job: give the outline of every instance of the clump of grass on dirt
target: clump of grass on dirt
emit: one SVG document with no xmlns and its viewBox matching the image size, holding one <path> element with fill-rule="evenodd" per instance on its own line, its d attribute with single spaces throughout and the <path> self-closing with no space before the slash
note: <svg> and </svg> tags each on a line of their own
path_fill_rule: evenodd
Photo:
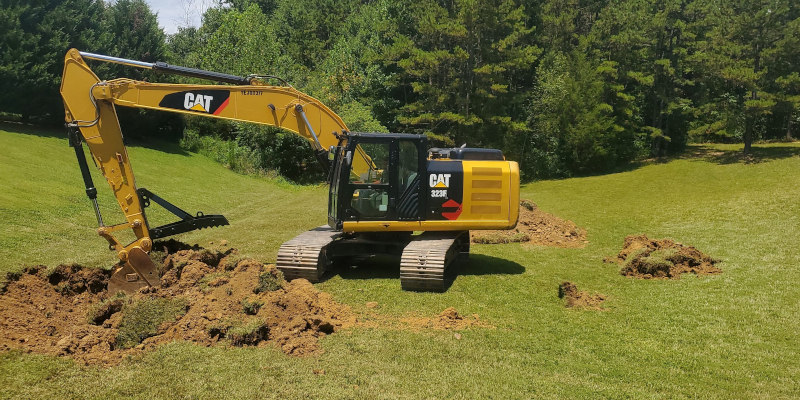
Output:
<svg viewBox="0 0 800 400">
<path fill-rule="evenodd" d="M 220 261 L 223 265 L 222 266 L 226 271 L 230 271 L 234 269 L 239 262 L 240 261 L 246 259 L 246 257 L 238 254 L 232 254 L 227 256 Z"/>
<path fill-rule="evenodd" d="M 269 330 L 265 322 L 257 318 L 253 318 L 246 322 L 232 326 L 227 331 L 226 336 L 234 346 L 253 345 L 258 343 L 259 341 L 267 339 Z"/>
<path fill-rule="evenodd" d="M 5 275 L 4 279 L 0 280 L 0 294 L 4 293 L 7 289 L 7 286 L 12 282 L 19 280 L 22 275 L 23 271 L 8 271 Z"/>
<path fill-rule="evenodd" d="M 111 315 L 122 310 L 127 296 L 124 292 L 118 292 L 113 296 L 100 302 L 91 306 L 87 312 L 87 320 L 90 324 L 99 325 L 106 321 Z"/>
<path fill-rule="evenodd" d="M 259 275 L 259 282 L 257 286 L 252 291 L 257 294 L 264 292 L 268 292 L 273 291 L 280 289 L 284 286 L 285 282 L 283 274 L 280 270 L 275 269 L 271 269 L 264 272 Z"/>
<path fill-rule="evenodd" d="M 205 275 L 198 283 L 198 287 L 202 292 L 207 293 L 214 287 L 220 286 L 220 285 L 228 282 L 229 274 L 226 272 L 215 272 Z"/>
<path fill-rule="evenodd" d="M 481 236 L 476 236 L 473 240 L 474 243 L 483 244 L 500 244 L 515 243 L 526 242 L 530 240 L 530 236 L 523 232 L 518 232 L 511 235 L 500 233 L 491 233 Z"/>
<path fill-rule="evenodd" d="M 242 309 L 244 313 L 249 315 L 253 315 L 257 314 L 260 309 L 264 304 L 264 301 L 254 300 L 252 301 L 247 298 L 241 300 Z"/>
<path fill-rule="evenodd" d="M 159 276 L 164 274 L 165 270 L 164 260 L 168 254 L 161 250 L 151 250 L 148 255 L 153 262 L 156 267 L 156 270 Z"/>
<path fill-rule="evenodd" d="M 186 299 L 179 298 L 173 299 L 151 298 L 142 298 L 125 304 L 123 307 L 123 314 L 117 337 L 117 343 L 120 348 L 129 348 L 135 346 L 148 337 L 156 335 L 158 327 L 163 323 L 174 319 L 182 315 L 186 312 L 188 304 Z"/>
<path fill-rule="evenodd" d="M 626 268 L 631 269 L 634 259 L 638 265 L 635 266 L 639 273 L 645 274 L 649 274 L 654 276 L 661 275 L 665 276 L 669 274 L 670 270 L 675 264 L 672 260 L 677 253 L 676 249 L 660 249 L 651 252 L 649 255 L 641 257 L 633 257 L 626 261 Z"/>
<path fill-rule="evenodd" d="M 226 319 L 215 324 L 208 328 L 208 334 L 211 336 L 217 336 L 221 339 L 227 339 L 235 346 L 254 345 L 263 340 L 268 338 L 269 329 L 263 320 L 256 318 L 251 318 L 247 320 L 231 319 Z"/>
<path fill-rule="evenodd" d="M 606 298 L 606 296 L 600 293 L 590 294 L 589 292 L 579 290 L 575 284 L 566 280 L 558 286 L 558 297 L 564 299 L 565 299 L 565 307 L 588 310 L 603 310 L 602 305 Z"/>
<path fill-rule="evenodd" d="M 520 203 L 521 207 L 533 212 L 536 207 L 535 203 L 534 203 L 531 201 L 526 199 L 522 199 Z"/>
</svg>

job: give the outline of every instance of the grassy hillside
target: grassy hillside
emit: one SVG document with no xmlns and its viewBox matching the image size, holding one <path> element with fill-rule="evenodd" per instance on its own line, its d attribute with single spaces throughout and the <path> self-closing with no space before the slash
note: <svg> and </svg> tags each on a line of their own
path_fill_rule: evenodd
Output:
<svg viewBox="0 0 800 400">
<path fill-rule="evenodd" d="M 357 328 L 323 339 L 324 355 L 293 359 L 272 348 L 224 349 L 174 343 L 114 368 L 82 367 L 68 360 L 16 352 L 0 354 L 0 398 L 106 397 L 163 398 L 532 398 L 792 398 L 800 396 L 800 288 L 800 244 L 800 144 L 761 145 L 753 159 L 739 159 L 735 145 L 693 149 L 699 154 L 611 175 L 534 183 L 523 187 L 523 197 L 532 199 L 543 209 L 587 228 L 590 243 L 583 249 L 523 248 L 517 245 L 475 245 L 471 261 L 446 294 L 402 293 L 395 269 L 345 270 L 318 286 L 361 313 L 367 301 L 379 301 L 381 314 L 401 316 L 411 313 L 432 316 L 451 305 L 464 314 L 476 313 L 497 329 L 474 328 L 463 332 L 460 341 L 450 332 Z M 94 231 L 94 216 L 83 189 L 72 151 L 58 132 L 51 133 L 6 125 L 0 127 L 0 215 L 6 227 L 0 233 L 0 272 L 19 268 L 22 264 L 74 262 L 108 267 L 115 259 Z M 225 213 L 232 225 L 183 235 L 179 239 L 204 244 L 225 238 L 246 253 L 270 262 L 281 242 L 306 229 L 325 223 L 325 187 L 296 187 L 233 173 L 204 158 L 169 147 L 129 149 L 139 183 L 191 212 Z M 721 275 L 654 281 L 636 280 L 620 276 L 616 266 L 602 263 L 603 257 L 617 253 L 625 236 L 637 233 L 674 238 L 723 260 Z M 567 310 L 556 295 L 558 284 L 568 279 L 582 289 L 606 294 L 605 312 Z M 116 211 L 100 178 L 96 177 L 107 216 Z M 313 369 L 325 369 L 325 375 L 314 374 Z"/>
</svg>

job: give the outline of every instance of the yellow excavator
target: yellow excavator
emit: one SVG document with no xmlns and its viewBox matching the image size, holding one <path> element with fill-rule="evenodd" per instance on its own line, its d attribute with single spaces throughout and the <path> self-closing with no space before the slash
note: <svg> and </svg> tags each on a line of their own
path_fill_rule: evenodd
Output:
<svg viewBox="0 0 800 400">
<path fill-rule="evenodd" d="M 137 187 L 114 106 L 157 110 L 276 126 L 306 138 L 329 173 L 328 223 L 285 242 L 278 251 L 276 265 L 288 279 L 305 278 L 316 283 L 336 262 L 380 255 L 399 257 L 401 286 L 404 290 L 443 291 L 452 279 L 453 262 L 469 254 L 469 230 L 510 229 L 516 225 L 519 212 L 519 171 L 517 162 L 507 161 L 500 150 L 475 148 L 429 148 L 425 135 L 350 132 L 342 119 L 321 102 L 285 83 L 280 86 L 269 85 L 274 76 L 251 75 L 244 77 L 157 62 L 150 63 L 72 50 L 66 53 L 60 91 L 63 99 L 68 136 L 76 154 L 88 196 L 93 204 L 99 226 L 97 231 L 121 260 L 109 282 L 109 292 L 131 292 L 147 286 L 159 286 L 159 275 L 149 255 L 154 240 L 200 228 L 229 224 L 223 215 L 190 214 L 146 189 Z M 123 78 L 100 80 L 85 60 L 108 62 L 218 82 L 210 85 L 154 83 Z M 125 217 L 125 223 L 106 226 L 97 204 L 97 196 L 81 141 L 86 143 L 94 162 L 107 181 Z M 155 203 L 180 218 L 176 222 L 151 228 L 144 210 Z M 125 245 L 119 241 L 114 233 L 131 228 L 137 239 Z"/>
</svg>

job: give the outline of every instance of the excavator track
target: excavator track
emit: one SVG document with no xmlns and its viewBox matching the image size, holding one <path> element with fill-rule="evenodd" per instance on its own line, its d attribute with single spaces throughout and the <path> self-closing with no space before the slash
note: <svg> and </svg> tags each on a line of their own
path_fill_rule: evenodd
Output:
<svg viewBox="0 0 800 400">
<path fill-rule="evenodd" d="M 447 287 L 449 276 L 449 268 L 454 261 L 462 255 L 467 258 L 469 250 L 469 231 L 459 232 L 426 232 L 412 239 L 403 251 L 401 258 L 400 273 L 401 286 L 403 290 L 420 291 L 444 291 Z"/>
<path fill-rule="evenodd" d="M 282 271 L 286 279 L 304 278 L 312 282 L 319 282 L 331 261 L 327 254 L 327 246 L 335 240 L 341 233 L 335 231 L 326 225 L 303 233 L 282 244 L 278 252 L 276 265 L 278 269 Z"/>
</svg>

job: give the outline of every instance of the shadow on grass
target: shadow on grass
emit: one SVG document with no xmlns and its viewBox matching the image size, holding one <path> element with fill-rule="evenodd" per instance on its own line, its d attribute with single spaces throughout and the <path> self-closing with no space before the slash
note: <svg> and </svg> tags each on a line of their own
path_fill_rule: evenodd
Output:
<svg viewBox="0 0 800 400">
<path fill-rule="evenodd" d="M 595 177 L 630 172 L 647 166 L 654 165 L 666 164 L 675 160 L 680 160 L 684 159 L 711 162 L 721 164 L 754 164 L 792 157 L 800 155 L 800 146 L 783 145 L 769 146 L 753 145 L 750 155 L 745 156 L 741 147 L 734 150 L 724 150 L 700 144 L 692 144 L 687 146 L 685 150 L 680 153 L 631 161 L 625 164 L 611 169 L 607 171 L 572 175 L 563 177 L 544 178 L 544 180 L 560 181 L 575 178 Z M 522 183 L 526 185 L 540 180 L 527 178 Z"/>
<path fill-rule="evenodd" d="M 722 165 L 735 164 L 755 164 L 782 159 L 800 156 L 800 147 L 796 146 L 752 146 L 750 154 L 744 154 L 742 149 L 726 150 L 704 146 L 698 146 L 689 149 L 682 158 L 692 159 L 710 162 Z"/>
<path fill-rule="evenodd" d="M 9 121 L 0 121 L 0 130 L 12 133 L 17 133 L 36 136 L 46 138 L 60 138 L 66 141 L 67 137 L 66 128 L 61 127 L 36 125 L 28 123 Z M 140 147 L 177 155 L 189 156 L 191 154 L 180 147 L 178 143 L 168 141 L 159 139 L 133 138 L 125 138 L 124 142 L 126 146 L 131 146 Z"/>
<path fill-rule="evenodd" d="M 7 131 L 13 133 L 18 133 L 43 137 L 51 137 L 62 138 L 66 140 L 67 137 L 65 128 L 60 128 L 56 126 L 42 126 L 29 123 L 2 120 L 0 123 L 0 130 Z"/>
<path fill-rule="evenodd" d="M 126 140 L 126 146 L 135 146 L 160 151 L 166 153 L 184 156 L 189 156 L 192 154 L 180 147 L 178 143 L 155 139 L 145 140 L 147 139 L 135 138 L 137 139 Z"/>
<path fill-rule="evenodd" d="M 331 273 L 326 274 L 324 281 L 336 274 L 347 280 L 378 279 L 399 279 L 400 275 L 399 269 L 400 257 L 380 256 L 357 262 L 341 262 L 337 264 Z M 524 273 L 525 269 L 522 265 L 505 259 L 479 254 L 471 254 L 466 262 L 457 260 L 448 270 L 449 279 L 446 280 L 446 291 L 458 275 L 514 275 Z"/>
</svg>

